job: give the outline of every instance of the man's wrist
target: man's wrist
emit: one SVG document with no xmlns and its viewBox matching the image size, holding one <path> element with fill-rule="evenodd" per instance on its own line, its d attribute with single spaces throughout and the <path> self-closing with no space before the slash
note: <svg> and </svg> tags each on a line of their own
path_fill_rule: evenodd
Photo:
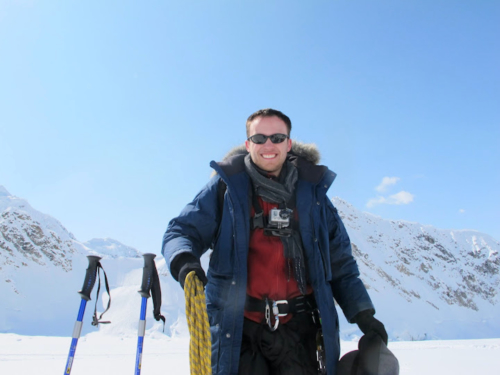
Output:
<svg viewBox="0 0 500 375">
<path fill-rule="evenodd" d="M 187 277 L 187 275 L 193 271 L 194 271 L 198 279 L 202 282 L 204 286 L 206 285 L 208 281 L 205 272 L 201 266 L 200 262 L 197 260 L 194 262 L 189 262 L 184 264 L 181 268 L 179 272 L 179 280 L 178 280 L 182 288 L 184 288 L 185 281 Z"/>
<path fill-rule="evenodd" d="M 170 267 L 170 271 L 173 278 L 177 281 L 179 281 L 179 273 L 183 266 L 187 264 L 188 263 L 199 263 L 199 261 L 195 256 L 190 253 L 186 252 L 182 252 L 174 258 L 171 262 Z"/>
<path fill-rule="evenodd" d="M 365 310 L 358 313 L 353 320 L 358 326 L 363 333 L 366 334 L 370 332 L 374 332 L 380 336 L 386 345 L 388 341 L 388 335 L 383 323 L 382 323 L 374 317 L 374 310 L 370 309 L 369 310 Z"/>
</svg>

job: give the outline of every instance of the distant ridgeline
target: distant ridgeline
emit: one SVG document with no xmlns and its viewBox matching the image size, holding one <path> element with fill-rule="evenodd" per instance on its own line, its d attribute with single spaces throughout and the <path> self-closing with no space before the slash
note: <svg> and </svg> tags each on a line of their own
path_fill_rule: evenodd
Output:
<svg viewBox="0 0 500 375">
<path fill-rule="evenodd" d="M 358 210 L 341 199 L 335 198 L 333 202 L 343 220 L 351 239 L 353 252 L 360 269 L 361 276 L 376 306 L 377 316 L 386 326 L 391 339 L 399 340 L 430 339 L 448 339 L 500 337 L 500 312 L 498 300 L 500 255 L 500 244 L 488 235 L 472 231 L 450 231 L 408 222 L 386 220 Z M 137 329 L 138 291 L 143 264 L 142 258 L 137 250 L 110 239 L 95 239 L 81 243 L 55 219 L 32 208 L 25 200 L 13 196 L 0 185 L 0 291 L 6 307 L 0 310 L 0 331 L 31 335 L 71 335 L 78 303 L 80 299 L 76 292 L 80 289 L 88 262 L 85 256 L 91 254 L 100 255 L 111 285 L 112 307 L 106 315 L 113 323 L 101 329 L 112 334 L 135 335 Z M 164 259 L 160 255 L 156 260 L 161 281 L 163 298 L 162 311 L 167 318 L 166 335 L 186 334 L 183 291 L 169 275 Z M 361 335 L 356 326 L 341 320 L 342 339 L 355 339 Z M 90 324 L 84 324 L 84 333 L 91 331 Z M 150 318 L 148 329 L 156 327 Z M 36 320 L 33 312 L 36 307 Z"/>
</svg>

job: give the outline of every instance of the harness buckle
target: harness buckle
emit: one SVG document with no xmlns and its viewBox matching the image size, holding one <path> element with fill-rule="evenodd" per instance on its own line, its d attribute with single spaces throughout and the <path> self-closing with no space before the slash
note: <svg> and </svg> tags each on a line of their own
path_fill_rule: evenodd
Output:
<svg viewBox="0 0 500 375">
<path fill-rule="evenodd" d="M 265 315 L 265 319 L 267 324 L 271 327 L 270 322 L 270 308 L 268 299 L 266 298 Z"/>
<path fill-rule="evenodd" d="M 266 322 L 271 330 L 271 331 L 275 331 L 278 328 L 279 324 L 279 317 L 288 315 L 288 313 L 281 313 L 280 314 L 278 305 L 284 304 L 288 304 L 288 300 L 284 300 L 272 301 L 272 310 L 275 321 L 274 325 L 272 325 L 271 320 L 271 308 L 269 302 L 270 302 L 266 297 L 266 301 L 265 316 Z"/>
<path fill-rule="evenodd" d="M 275 317 L 285 316 L 289 314 L 287 313 L 279 313 L 279 310 L 278 305 L 281 304 L 287 304 L 288 306 L 288 301 L 286 300 L 279 300 L 277 301 L 273 301 L 273 313 Z"/>
</svg>

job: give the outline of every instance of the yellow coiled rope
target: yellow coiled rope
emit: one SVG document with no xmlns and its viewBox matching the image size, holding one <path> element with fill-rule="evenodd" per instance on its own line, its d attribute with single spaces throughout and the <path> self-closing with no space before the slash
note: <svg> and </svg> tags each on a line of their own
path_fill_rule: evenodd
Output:
<svg viewBox="0 0 500 375">
<path fill-rule="evenodd" d="M 191 375 L 211 375 L 211 337 L 205 298 L 203 283 L 199 280 L 194 271 L 191 271 L 186 278 L 184 288 L 186 303 L 186 314 L 189 332 L 190 332 L 190 363 Z"/>
</svg>

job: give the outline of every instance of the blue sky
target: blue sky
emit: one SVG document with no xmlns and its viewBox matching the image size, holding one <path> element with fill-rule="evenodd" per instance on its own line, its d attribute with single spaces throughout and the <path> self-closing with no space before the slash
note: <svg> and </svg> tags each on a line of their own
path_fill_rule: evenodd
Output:
<svg viewBox="0 0 500 375">
<path fill-rule="evenodd" d="M 500 2 L 491 1 L 170 1 L 46 1 L 0 1 L 0 183 L 14 195 L 27 199 L 35 208 L 59 219 L 81 242 L 96 237 L 111 237 L 145 252 L 160 252 L 162 235 L 169 222 L 210 178 L 209 160 L 220 160 L 231 147 L 244 143 L 246 118 L 257 109 L 271 107 L 285 112 L 293 122 L 292 139 L 317 144 L 324 163 L 339 175 L 328 194 L 341 197 L 360 209 L 386 218 L 413 221 L 449 229 L 476 229 L 500 239 L 500 150 Z"/>
</svg>

